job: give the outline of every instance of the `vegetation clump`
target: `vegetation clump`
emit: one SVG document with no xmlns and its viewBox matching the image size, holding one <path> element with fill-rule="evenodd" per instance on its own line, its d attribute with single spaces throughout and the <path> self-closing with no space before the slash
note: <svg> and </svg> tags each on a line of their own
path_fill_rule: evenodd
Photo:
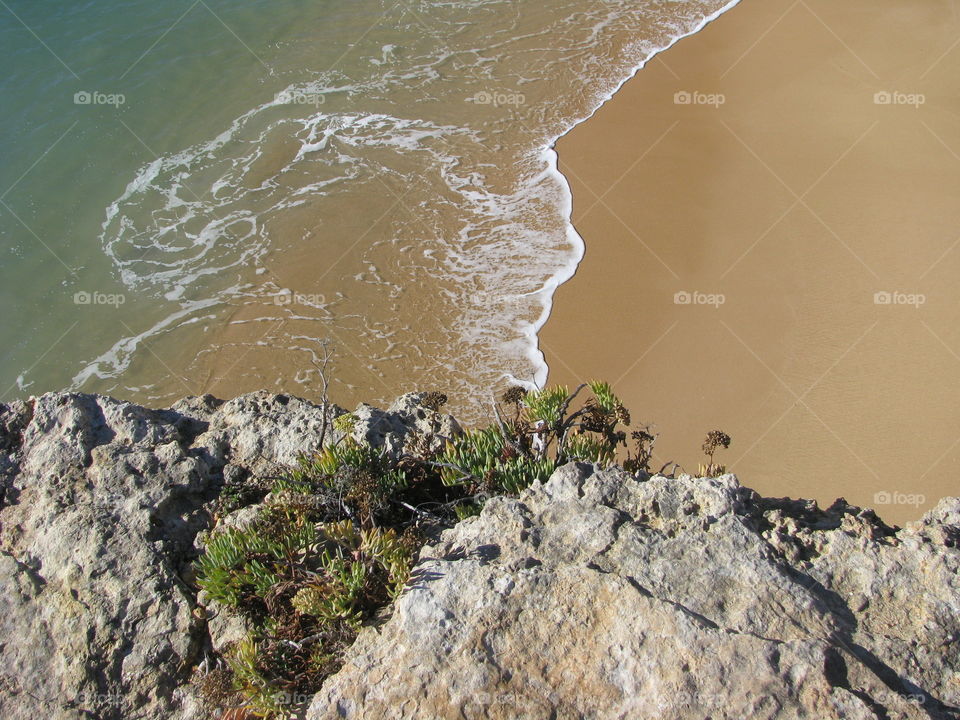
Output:
<svg viewBox="0 0 960 720">
<path fill-rule="evenodd" d="M 629 472 L 650 474 L 651 471 L 650 464 L 653 458 L 654 448 L 658 435 L 653 435 L 650 426 L 647 426 L 631 433 L 631 437 L 635 443 L 636 455 L 629 454 L 623 465 L 624 469 Z"/>
<path fill-rule="evenodd" d="M 565 387 L 530 390 L 517 386 L 508 389 L 493 407 L 495 423 L 442 440 L 442 449 L 433 433 L 410 433 L 402 453 L 391 454 L 352 438 L 357 416 L 343 413 L 331 423 L 340 437 L 277 478 L 267 480 L 254 478 L 228 485 L 213 514 L 218 519 L 241 507 L 254 506 L 255 516 L 213 529 L 195 566 L 198 585 L 219 610 L 245 618 L 248 635 L 224 651 L 223 661 L 197 678 L 197 689 L 213 705 L 231 707 L 230 717 L 288 718 L 297 716 L 327 676 L 339 670 L 343 655 L 363 625 L 377 620 L 406 587 L 416 555 L 427 539 L 464 517 L 478 513 L 491 495 L 516 495 L 536 481 L 546 481 L 558 466 L 574 460 L 610 467 L 625 454 L 624 469 L 649 475 L 656 437 L 648 426 L 632 431 L 634 450 L 626 449 L 631 416 L 606 382 L 592 381 L 570 391 Z M 713 452 L 730 444 L 729 437 L 715 430 L 703 445 L 710 461 L 705 470 L 722 471 L 713 461 Z M 448 401 L 445 395 L 430 392 L 420 402 L 435 413 Z"/>
<path fill-rule="evenodd" d="M 480 503 L 491 494 L 517 494 L 534 482 L 545 481 L 561 464 L 577 460 L 594 463 L 607 467 L 615 463 L 619 446 L 626 447 L 626 432 L 620 427 L 630 425 L 630 415 L 606 382 L 595 381 L 578 386 L 573 392 L 563 386 L 529 391 L 516 385 L 500 396 L 506 408 L 495 406 L 496 423 L 486 428 L 470 431 L 459 437 L 449 440 L 445 450 L 433 463 L 441 469 L 441 478 L 445 484 L 465 486 L 468 494 Z M 576 398 L 588 388 L 591 396 L 577 409 L 572 409 Z M 461 508 L 462 515 L 470 508 Z"/>
<path fill-rule="evenodd" d="M 206 677 L 199 687 L 209 699 L 223 701 L 224 671 L 231 676 L 231 687 L 248 713 L 256 717 L 280 718 L 292 716 L 330 673 L 337 671 L 342 653 L 352 643 L 360 627 L 397 596 L 407 581 L 415 553 L 425 539 L 416 515 L 402 507 L 403 498 L 415 496 L 410 483 L 421 479 L 379 451 L 350 439 L 325 448 L 273 482 L 256 515 L 246 526 L 216 529 L 208 539 L 196 567 L 199 587 L 226 611 L 245 618 L 251 634 L 226 652 L 216 684 Z M 446 501 L 456 502 L 455 493 L 447 493 Z M 456 515 L 449 512 L 448 524 Z"/>
</svg>

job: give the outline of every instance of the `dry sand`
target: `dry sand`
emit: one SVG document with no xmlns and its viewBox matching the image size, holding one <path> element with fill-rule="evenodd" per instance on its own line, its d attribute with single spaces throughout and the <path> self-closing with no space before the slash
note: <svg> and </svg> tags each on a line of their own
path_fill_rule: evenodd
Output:
<svg viewBox="0 0 960 720">
<path fill-rule="evenodd" d="M 574 193 L 574 223 L 587 244 L 586 256 L 573 280 L 561 288 L 541 340 L 553 384 L 597 377 L 612 381 L 636 420 L 653 422 L 660 433 L 656 458 L 696 469 L 705 432 L 720 427 L 734 438 L 731 448 L 718 456 L 745 483 L 767 494 L 813 497 L 826 504 L 841 495 L 898 524 L 917 517 L 944 495 L 960 495 L 960 286 L 960 5 L 952 0 L 744 0 L 739 6 L 651 62 L 593 117 L 559 142 L 560 162 Z"/>
</svg>

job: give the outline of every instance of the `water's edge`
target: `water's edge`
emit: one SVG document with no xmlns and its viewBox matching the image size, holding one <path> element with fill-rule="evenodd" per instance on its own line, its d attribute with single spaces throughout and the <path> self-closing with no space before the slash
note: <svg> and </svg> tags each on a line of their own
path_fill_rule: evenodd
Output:
<svg viewBox="0 0 960 720">
<path fill-rule="evenodd" d="M 533 342 L 528 356 L 535 369 L 535 382 L 538 387 L 544 387 L 548 381 L 549 367 L 539 342 L 539 333 L 548 321 L 552 311 L 554 295 L 562 285 L 574 277 L 585 255 L 586 243 L 573 224 L 573 195 L 569 181 L 559 168 L 559 156 L 556 146 L 560 140 L 591 119 L 609 102 L 614 99 L 621 89 L 639 73 L 656 56 L 668 50 L 685 38 L 693 36 L 739 4 L 742 0 L 731 0 L 724 7 L 703 19 L 693 30 L 673 37 L 668 44 L 652 51 L 629 72 L 596 106 L 588 115 L 576 121 L 565 131 L 548 142 L 541 150 L 541 157 L 555 176 L 564 194 L 563 213 L 567 219 L 567 236 L 576 252 L 575 261 L 557 271 L 537 293 L 547 293 L 542 314 L 532 325 L 532 331 L 525 333 Z"/>
</svg>

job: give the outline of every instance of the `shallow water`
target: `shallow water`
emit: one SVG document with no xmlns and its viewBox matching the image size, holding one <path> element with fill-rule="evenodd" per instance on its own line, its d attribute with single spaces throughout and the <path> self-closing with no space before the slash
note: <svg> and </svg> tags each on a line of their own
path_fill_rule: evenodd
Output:
<svg viewBox="0 0 960 720">
<path fill-rule="evenodd" d="M 263 387 L 316 397 L 323 343 L 332 348 L 332 394 L 342 404 L 386 399 L 413 388 L 441 388 L 467 418 L 482 416 L 490 391 L 510 378 L 543 383 L 547 372 L 535 335 L 549 311 L 553 291 L 574 270 L 583 246 L 569 223 L 570 197 L 549 146 L 613 92 L 652 51 L 691 31 L 727 4 L 718 0 L 650 2 L 563 0 L 549 4 L 500 0 L 395 2 L 352 0 L 304 4 L 291 1 L 126 3 L 102 0 L 64 7 L 16 0 L 0 11 L 0 55 L 3 59 L 0 186 L 0 232 L 6 254 L 0 273 L 4 309 L 0 379 L 6 398 L 69 386 L 162 405 L 188 393 L 230 394 Z"/>
</svg>

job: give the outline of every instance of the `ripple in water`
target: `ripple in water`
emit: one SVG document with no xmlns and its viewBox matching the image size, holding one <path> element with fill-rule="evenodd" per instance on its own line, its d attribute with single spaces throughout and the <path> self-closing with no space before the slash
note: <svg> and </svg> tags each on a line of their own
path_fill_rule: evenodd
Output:
<svg viewBox="0 0 960 720">
<path fill-rule="evenodd" d="M 548 372 L 537 346 L 536 330 L 545 322 L 555 288 L 572 274 L 582 254 L 582 242 L 569 223 L 570 199 L 566 181 L 557 171 L 552 142 L 596 109 L 650 53 L 695 29 L 728 4 L 719 0 L 678 2 L 557 2 L 549 5 L 497 0 L 400 4 L 352 0 L 330 16 L 347 18 L 351 29 L 370 28 L 362 36 L 331 26 L 291 27 L 291 39 L 275 49 L 270 100 L 241 115 L 212 139 L 158 158 L 142 167 L 106 211 L 99 242 L 125 289 L 147 312 L 127 314 L 116 341 L 75 374 L 75 386 L 165 403 L 190 391 L 227 395 L 266 386 L 315 397 L 323 341 L 335 347 L 333 396 L 336 401 L 384 400 L 410 389 L 442 389 L 467 420 L 487 415 L 493 390 L 512 380 L 542 384 Z M 307 67 L 314 77 L 286 82 Z"/>
</svg>

